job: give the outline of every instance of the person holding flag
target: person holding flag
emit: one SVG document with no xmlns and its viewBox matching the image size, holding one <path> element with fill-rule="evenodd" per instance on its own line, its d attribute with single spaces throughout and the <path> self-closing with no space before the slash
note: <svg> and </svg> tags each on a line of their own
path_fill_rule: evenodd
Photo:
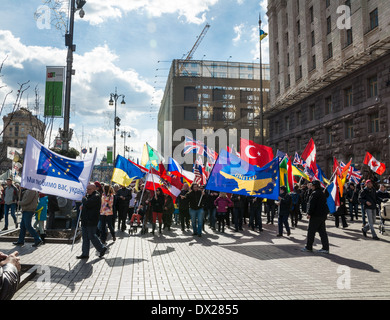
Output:
<svg viewBox="0 0 390 320">
<path fill-rule="evenodd" d="M 188 199 L 189 207 L 189 211 L 191 219 L 193 230 L 193 236 L 197 235 L 201 237 L 203 226 L 203 207 L 205 199 L 204 194 L 205 190 L 201 191 L 198 184 L 194 183 L 191 186 L 191 191 L 186 194 L 182 199 Z"/>
<path fill-rule="evenodd" d="M 156 221 L 158 217 L 159 225 L 159 234 L 163 233 L 162 232 L 162 225 L 163 221 L 162 220 L 165 201 L 164 195 L 162 190 L 161 187 L 158 187 L 155 192 L 154 196 L 151 201 L 152 211 L 152 230 L 151 232 L 154 236 L 156 225 Z"/>
</svg>

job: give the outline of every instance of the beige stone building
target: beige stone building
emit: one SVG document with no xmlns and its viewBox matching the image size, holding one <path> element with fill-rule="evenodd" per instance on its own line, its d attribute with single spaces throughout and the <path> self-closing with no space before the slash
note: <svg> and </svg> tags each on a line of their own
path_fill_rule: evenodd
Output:
<svg viewBox="0 0 390 320">
<path fill-rule="evenodd" d="M 351 157 L 358 168 L 362 168 L 365 152 L 369 151 L 379 160 L 389 163 L 389 114 L 388 110 L 390 101 L 390 8 L 388 0 L 268 0 L 268 7 L 270 52 L 271 59 L 270 66 L 270 104 L 265 116 L 269 121 L 269 145 L 293 155 L 295 151 L 302 152 L 311 137 L 315 141 L 320 165 L 330 176 L 333 156 L 346 162 Z"/>
</svg>

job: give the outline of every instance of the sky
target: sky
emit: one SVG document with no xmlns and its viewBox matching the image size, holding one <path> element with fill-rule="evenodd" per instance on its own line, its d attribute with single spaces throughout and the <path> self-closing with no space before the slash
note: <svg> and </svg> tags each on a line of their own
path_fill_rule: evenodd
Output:
<svg viewBox="0 0 390 320">
<path fill-rule="evenodd" d="M 73 64 L 75 74 L 72 78 L 70 125 L 74 132 L 70 146 L 80 151 L 84 148 L 97 150 L 97 164 L 107 152 L 107 146 L 113 146 L 114 126 L 114 106 L 109 106 L 110 93 L 125 94 L 125 106 L 118 99 L 117 116 L 121 118 L 120 130 L 129 132 L 131 137 L 126 137 L 126 143 L 133 151 L 125 155 L 140 159 L 145 141 L 157 149 L 157 115 L 172 60 L 184 58 L 192 48 L 206 24 L 210 25 L 206 35 L 193 55 L 193 59 L 246 62 L 259 62 L 258 20 L 260 15 L 264 32 L 268 32 L 268 22 L 266 12 L 267 0 L 87 0 L 84 7 L 85 15 L 81 19 L 77 11 L 74 26 L 74 43 L 76 47 Z M 34 109 L 37 91 L 39 108 L 38 116 L 43 122 L 46 66 L 66 66 L 67 48 L 64 43 L 68 22 L 69 0 L 2 0 L 2 8 L 0 12 L 0 62 L 4 62 L 0 77 L 0 105 L 5 104 L 1 116 L 5 115 L 12 109 L 20 84 L 27 82 L 20 106 Z M 44 144 L 51 147 L 59 128 L 63 128 L 63 118 L 55 119 Z M 262 41 L 262 63 L 269 63 L 268 38 Z M 117 153 L 123 155 L 124 143 L 121 132 L 117 132 Z"/>
</svg>

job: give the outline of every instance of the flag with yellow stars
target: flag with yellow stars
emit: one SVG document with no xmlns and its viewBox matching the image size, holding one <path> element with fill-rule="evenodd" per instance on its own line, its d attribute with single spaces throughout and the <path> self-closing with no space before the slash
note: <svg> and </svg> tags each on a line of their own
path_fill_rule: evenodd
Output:
<svg viewBox="0 0 390 320">
<path fill-rule="evenodd" d="M 38 141 L 29 135 L 27 141 L 23 167 L 23 171 L 21 181 L 21 186 L 27 189 L 38 191 L 50 195 L 58 196 L 73 200 L 81 200 L 85 194 L 86 188 L 89 183 L 96 156 L 96 150 L 93 157 L 88 158 L 81 160 L 69 158 L 58 154 L 50 150 L 44 146 Z"/>
<path fill-rule="evenodd" d="M 218 158 L 209 176 L 205 189 L 229 193 L 233 193 L 250 196 L 260 197 L 266 199 L 270 199 L 277 200 L 279 195 L 279 161 L 277 157 L 261 168 L 250 164 L 225 150 L 221 150 Z"/>
</svg>

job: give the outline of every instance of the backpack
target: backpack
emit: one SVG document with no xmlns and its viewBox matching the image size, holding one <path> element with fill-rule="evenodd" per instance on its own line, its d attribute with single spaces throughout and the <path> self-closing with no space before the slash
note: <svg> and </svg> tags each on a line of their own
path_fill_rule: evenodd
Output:
<svg viewBox="0 0 390 320">
<path fill-rule="evenodd" d="M 380 215 L 383 220 L 390 220 L 390 202 L 384 202 L 380 204 L 382 205 L 381 206 Z"/>
</svg>

